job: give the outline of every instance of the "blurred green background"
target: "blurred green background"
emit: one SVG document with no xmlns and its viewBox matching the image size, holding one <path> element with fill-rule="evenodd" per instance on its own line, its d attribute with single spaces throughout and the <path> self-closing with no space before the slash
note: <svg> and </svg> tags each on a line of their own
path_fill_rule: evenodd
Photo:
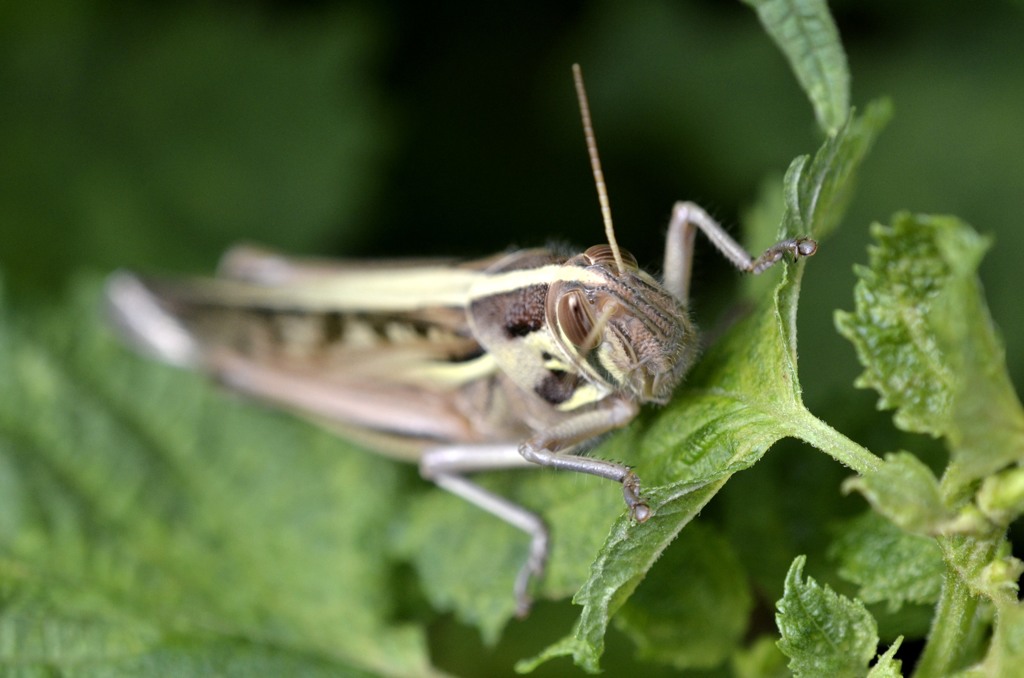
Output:
<svg viewBox="0 0 1024 678">
<path fill-rule="evenodd" d="M 571 62 L 584 68 L 620 242 L 648 266 L 658 268 L 669 209 L 678 198 L 698 201 L 733 230 L 763 190 L 779 190 L 781 174 L 795 155 L 813 152 L 820 143 L 809 104 L 752 11 L 737 2 L 683 1 L 426 5 L 422 3 L 84 3 L 44 0 L 0 5 L 0 272 L 9 304 L 26 309 L 61 297 L 78 272 L 106 272 L 118 267 L 175 272 L 210 272 L 226 246 L 243 239 L 298 253 L 352 257 L 483 255 L 509 247 L 564 242 L 586 247 L 603 237 L 570 76 Z M 831 2 L 849 58 L 856 105 L 886 94 L 895 102 L 895 117 L 863 167 L 861 185 L 843 227 L 807 265 L 800 321 L 801 374 L 809 408 L 879 454 L 900 445 L 887 416 L 874 414 L 875 394 L 851 389 L 859 369 L 852 348 L 832 329 L 833 310 L 852 307 L 853 264 L 866 261 L 867 225 L 900 210 L 956 214 L 995 239 L 981 272 L 1018 391 L 1024 383 L 1024 314 L 1021 310 L 1024 184 L 1024 6 L 1021 2 Z M 739 276 L 703 245 L 693 287 L 697 320 L 710 328 L 728 308 Z M 822 492 L 838 493 L 832 478 L 822 481 Z M 788 463 L 810 455 L 777 454 Z"/>
</svg>

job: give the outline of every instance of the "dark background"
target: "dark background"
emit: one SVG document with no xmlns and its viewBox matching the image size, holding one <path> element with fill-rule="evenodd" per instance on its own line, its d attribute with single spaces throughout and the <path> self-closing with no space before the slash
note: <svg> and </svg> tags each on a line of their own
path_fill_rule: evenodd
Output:
<svg viewBox="0 0 1024 678">
<path fill-rule="evenodd" d="M 815 151 L 819 143 L 811 107 L 749 7 L 719 0 L 628 3 L 520 3 L 513 5 L 394 3 L 81 3 L 48 1 L 0 6 L 0 271 L 8 304 L 25 309 L 58 300 L 82 273 L 101 274 L 118 267 L 179 272 L 210 272 L 226 246 L 245 239 L 297 253 L 352 257 L 477 256 L 514 246 L 567 242 L 584 248 L 604 238 L 570 76 L 573 61 L 583 65 L 620 243 L 656 270 L 670 208 L 677 199 L 697 200 L 736 233 L 742 215 L 764 190 L 779 190 L 782 173 L 794 156 Z M 800 321 L 801 375 L 809 408 L 879 454 L 897 447 L 888 416 L 874 414 L 875 395 L 850 386 L 859 371 L 852 348 L 832 329 L 833 310 L 852 308 L 853 263 L 866 261 L 867 227 L 899 210 L 956 214 L 994 239 L 981 273 L 1018 391 L 1024 382 L 1024 315 L 1021 311 L 1024 187 L 1024 5 L 1020 2 L 875 2 L 831 2 L 849 58 L 855 105 L 891 96 L 896 114 L 862 169 L 860 187 L 843 227 L 807 265 Z M 703 245 L 693 286 L 695 315 L 708 327 L 727 309 L 739 275 Z"/>
</svg>

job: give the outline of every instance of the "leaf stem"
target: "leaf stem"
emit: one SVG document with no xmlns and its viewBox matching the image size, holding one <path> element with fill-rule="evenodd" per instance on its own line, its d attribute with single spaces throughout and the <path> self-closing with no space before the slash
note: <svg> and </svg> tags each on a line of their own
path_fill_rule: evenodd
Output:
<svg viewBox="0 0 1024 678">
<path fill-rule="evenodd" d="M 882 460 L 867 449 L 847 437 L 802 407 L 796 415 L 797 428 L 793 435 L 824 452 L 844 465 L 863 475 L 873 472 L 880 467 Z"/>
<path fill-rule="evenodd" d="M 949 675 L 960 669 L 980 652 L 981 645 L 987 642 L 978 632 L 978 605 L 983 600 L 989 600 L 998 606 L 1000 601 L 986 585 L 984 568 L 998 556 L 1003 542 L 1002 531 L 992 533 L 991 538 L 973 538 L 962 535 L 937 537 L 937 541 L 942 549 L 947 569 L 940 599 L 937 605 L 927 643 L 914 673 L 915 678 L 926 678 Z M 1011 604 L 1017 605 L 1015 593 L 1010 599 Z"/>
<path fill-rule="evenodd" d="M 947 676 L 955 670 L 959 658 L 963 651 L 963 642 L 970 632 L 979 601 L 978 597 L 972 594 L 968 586 L 954 569 L 950 568 L 946 572 L 940 598 L 936 608 L 933 624 L 928 636 L 927 643 L 913 673 L 914 678 L 928 678 L 934 676 Z"/>
</svg>

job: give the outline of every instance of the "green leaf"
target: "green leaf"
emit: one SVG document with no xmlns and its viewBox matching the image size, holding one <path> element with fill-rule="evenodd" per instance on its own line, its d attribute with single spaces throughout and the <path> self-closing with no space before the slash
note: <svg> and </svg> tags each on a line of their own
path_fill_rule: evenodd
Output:
<svg viewBox="0 0 1024 678">
<path fill-rule="evenodd" d="M 905 430 L 946 437 L 956 465 L 949 474 L 952 486 L 963 486 L 1017 460 L 1024 441 L 1024 416 L 1006 372 L 1002 347 L 985 306 L 975 272 L 988 243 L 965 224 L 952 217 L 917 216 L 903 213 L 894 216 L 891 228 L 875 224 L 871 231 L 879 243 L 870 249 L 870 266 L 856 269 L 860 279 L 855 290 L 856 311 L 836 313 L 836 328 L 853 343 L 865 370 L 856 385 L 877 390 L 881 408 L 895 408 L 894 422 Z"/>
<path fill-rule="evenodd" d="M 728 542 L 702 523 L 692 523 L 666 552 L 615 618 L 616 626 L 633 640 L 641 658 L 671 665 L 676 668 L 713 668 L 735 653 L 745 631 L 753 604 L 752 596 L 743 566 Z"/>
<path fill-rule="evenodd" d="M 908 451 L 887 455 L 883 464 L 872 472 L 849 479 L 844 484 L 844 491 L 860 491 L 877 511 L 907 531 L 922 534 L 936 534 L 944 524 L 953 519 L 953 512 L 947 508 L 942 498 L 938 481 L 927 466 Z"/>
<path fill-rule="evenodd" d="M 853 191 L 858 168 L 891 116 L 891 105 L 884 99 L 872 102 L 861 116 L 851 116 L 834 134 L 827 138 L 812 159 L 802 156 L 795 159 L 787 171 L 785 181 L 786 212 L 783 218 L 782 232 L 794 235 L 811 235 L 821 241 L 839 225 Z"/>
<path fill-rule="evenodd" d="M 930 324 L 937 338 L 937 343 L 953 375 L 951 412 L 952 424 L 946 432 L 954 463 L 950 469 L 950 481 L 955 486 L 966 485 L 1021 460 L 1021 451 L 1024 447 L 1024 413 L 1006 368 L 1004 348 L 987 308 L 977 270 L 990 242 L 959 220 L 936 218 L 925 220 L 934 235 L 936 245 L 942 259 L 949 266 L 950 278 L 934 304 Z M 1009 515 L 1005 524 L 1017 516 Z"/>
<path fill-rule="evenodd" d="M 1012 471 L 985 479 L 981 511 L 968 503 L 953 517 L 945 497 L 962 504 L 961 488 L 1013 461 L 1022 430 L 1020 408 L 1006 375 L 1003 354 L 983 302 L 975 273 L 987 243 L 957 219 L 899 214 L 890 228 L 872 227 L 879 244 L 871 250 L 871 267 L 858 269 L 857 311 L 837 314 L 836 321 L 841 333 L 853 342 L 866 369 L 857 384 L 874 388 L 881 394 L 880 406 L 896 408 L 895 422 L 903 429 L 945 437 L 953 460 L 941 488 L 928 469 L 908 453 L 889 457 L 880 470 L 849 482 L 847 486 L 862 491 L 876 509 L 907 530 L 925 533 L 960 531 L 983 538 L 943 538 L 939 542 L 949 567 L 930 637 L 919 667 L 922 672 L 946 672 L 963 661 L 965 638 L 971 636 L 980 595 L 1003 601 L 1006 583 L 1015 581 L 1020 571 L 998 557 L 999 533 L 982 515 L 1008 523 L 1018 509 Z"/>
<path fill-rule="evenodd" d="M 778 646 L 790 659 L 789 667 L 796 676 L 864 676 L 869 663 L 874 656 L 878 642 L 876 622 L 860 601 L 848 599 L 821 585 L 811 578 L 802 576 L 805 557 L 795 558 L 786 580 L 785 593 L 777 605 L 776 621 L 782 636 Z"/>
<path fill-rule="evenodd" d="M 845 524 L 829 555 L 840 560 L 839 574 L 845 579 L 860 586 L 858 596 L 864 603 L 887 602 L 889 611 L 894 612 L 900 609 L 904 603 L 933 603 L 938 600 L 945 570 L 941 549 L 932 538 L 906 533 L 876 513 L 869 512 Z"/>
<path fill-rule="evenodd" d="M 631 594 L 668 545 L 732 474 L 757 462 L 772 444 L 784 437 L 801 438 L 863 473 L 877 466 L 878 460 L 810 414 L 802 404 L 796 365 L 796 312 L 803 261 L 794 266 L 786 266 L 771 296 L 762 297 L 758 308 L 705 355 L 673 403 L 613 439 L 596 452 L 603 457 L 629 459 L 652 488 L 645 492 L 655 517 L 642 525 L 631 525 L 625 514 L 618 519 L 574 601 L 584 607 L 573 633 L 518 667 L 525 671 L 551 658 L 570 654 L 586 670 L 597 671 L 608 621 Z M 781 237 L 815 234 L 835 225 L 856 169 L 887 116 L 887 107 L 878 103 L 825 142 L 812 161 L 798 160 L 786 177 L 787 214 L 783 220 Z M 582 529 L 578 522 L 568 529 Z"/>
<path fill-rule="evenodd" d="M 841 334 L 854 344 L 865 371 L 858 379 L 857 386 L 876 390 L 880 395 L 879 408 L 896 408 L 894 422 L 904 430 L 940 436 L 946 428 L 952 397 L 952 375 L 940 352 L 937 340 L 927 320 L 933 299 L 939 294 L 949 275 L 948 266 L 941 260 L 930 228 L 908 214 L 895 216 L 892 228 L 876 224 L 870 229 L 879 244 L 869 249 L 870 267 L 856 267 L 859 280 L 855 289 L 856 310 L 852 313 L 836 312 L 836 325 Z"/>
<path fill-rule="evenodd" d="M 902 676 L 901 671 L 902 662 L 895 658 L 895 654 L 898 650 L 902 643 L 903 637 L 901 636 L 894 641 L 883 655 L 879 657 L 876 663 L 867 674 L 868 678 L 899 678 Z"/>
<path fill-rule="evenodd" d="M 834 134 L 847 119 L 850 111 L 849 74 L 845 54 L 836 28 L 825 0 L 743 0 L 756 10 L 762 24 L 784 53 L 798 80 L 812 102 L 819 127 L 829 135 Z"/>
<path fill-rule="evenodd" d="M 948 567 L 927 644 L 916 669 L 922 675 L 946 675 L 977 659 L 991 625 L 985 612 L 993 606 L 997 609 L 996 637 L 1000 634 L 998 611 L 1017 603 L 1017 584 L 1023 564 L 1009 556 L 1003 530 L 1021 511 L 1020 449 L 1024 448 L 1024 413 L 1008 378 L 1002 346 L 985 305 L 976 271 L 989 243 L 956 218 L 897 214 L 891 227 L 873 226 L 878 245 L 872 248 L 870 266 L 858 269 L 855 312 L 836 314 L 837 327 L 853 343 L 866 370 L 857 383 L 879 391 L 881 407 L 897 408 L 893 419 L 903 429 L 944 437 L 952 459 L 938 488 L 927 470 L 906 455 L 893 466 L 890 458 L 878 475 L 854 482 L 878 509 L 906 528 L 948 533 L 937 540 Z M 942 521 L 943 505 L 957 506 L 956 516 Z"/>
<path fill-rule="evenodd" d="M 1024 467 L 1014 467 L 985 478 L 977 494 L 977 504 L 982 513 L 996 525 L 1008 525 L 1018 516 L 1024 513 Z"/>
<path fill-rule="evenodd" d="M 130 355 L 101 327 L 96 312 L 97 284 L 87 284 L 70 305 L 28 321 L 18 321 L 4 311 L 0 331 L 0 525 L 0 626 L 22 642 L 2 647 L 5 665 L 37 665 L 63 672 L 87 662 L 127 674 L 152 670 L 272 674 L 287 667 L 316 672 L 427 675 L 431 672 L 421 631 L 388 620 L 393 606 L 386 527 L 402 506 L 397 465 L 344 445 L 334 437 L 287 417 L 215 393 L 200 377 L 157 366 Z"/>
<path fill-rule="evenodd" d="M 12 675 L 197 676 L 227 676 L 280 675 L 368 677 L 379 674 L 353 663 L 325 658 L 314 653 L 247 640 L 195 629 L 187 633 L 154 624 L 149 620 L 127 616 L 123 611 L 99 611 L 96 599 L 82 602 L 82 592 L 64 589 L 50 582 L 36 595 L 26 595 L 27 582 L 22 578 L 4 576 L 5 586 L 14 579 L 18 581 L 17 592 L 0 598 L 0 671 Z"/>
<path fill-rule="evenodd" d="M 433 491 L 414 498 L 395 532 L 396 554 L 414 563 L 424 592 L 434 608 L 453 612 L 460 620 L 479 629 L 486 643 L 493 644 L 510 618 L 516 613 L 513 582 L 528 554 L 528 538 L 520 531 L 447 492 Z M 544 515 L 552 532 L 553 548 L 541 589 L 542 595 L 554 599 L 569 598 L 579 587 L 607 535 L 607 526 L 623 508 L 621 494 L 601 479 L 539 470 L 518 474 L 525 482 L 510 480 L 509 473 L 478 474 L 474 481 Z M 603 527 L 598 519 L 582 524 L 579 516 L 606 517 Z"/>
<path fill-rule="evenodd" d="M 724 478 L 715 481 L 702 481 L 649 491 L 646 497 L 661 520 L 652 519 L 637 526 L 624 514 L 615 522 L 605 543 L 590 568 L 590 576 L 573 599 L 575 603 L 583 605 L 583 610 L 571 634 L 547 648 L 534 658 L 518 662 L 517 671 L 530 671 L 543 662 L 559 656 L 573 656 L 576 663 L 589 672 L 599 671 L 599 659 L 604 647 L 604 636 L 612 614 L 623 605 L 667 546 L 677 535 L 682 526 L 689 522 L 720 488 Z"/>
</svg>

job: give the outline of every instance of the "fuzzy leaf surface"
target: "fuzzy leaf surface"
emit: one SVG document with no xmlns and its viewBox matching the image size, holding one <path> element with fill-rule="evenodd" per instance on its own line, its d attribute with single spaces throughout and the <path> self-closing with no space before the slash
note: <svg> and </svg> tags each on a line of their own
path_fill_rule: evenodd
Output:
<svg viewBox="0 0 1024 678">
<path fill-rule="evenodd" d="M 900 678 L 902 675 L 901 671 L 902 663 L 895 655 L 902 643 L 902 637 L 900 637 L 889 647 L 883 655 L 879 657 L 875 664 L 867 674 L 868 678 Z"/>
<path fill-rule="evenodd" d="M 1002 346 L 987 310 L 975 272 L 988 243 L 971 228 L 954 217 L 896 214 L 891 226 L 874 225 L 871 230 L 878 244 L 870 249 L 870 266 L 857 268 L 859 281 L 855 290 L 855 311 L 836 313 L 838 330 L 854 344 L 865 370 L 856 384 L 879 392 L 879 407 L 895 409 L 894 422 L 902 429 L 947 438 L 956 467 L 950 470 L 956 486 L 969 483 L 1018 460 L 1024 441 L 1024 414 L 1007 374 Z"/>
<path fill-rule="evenodd" d="M 945 566 L 940 548 L 932 538 L 907 533 L 878 514 L 871 511 L 855 519 L 846 525 L 833 547 L 832 555 L 840 560 L 839 574 L 845 579 L 860 586 L 858 597 L 865 603 L 886 602 L 893 613 L 905 603 L 934 603 L 938 599 L 945 571 Z"/>
<path fill-rule="evenodd" d="M 386 612 L 394 606 L 386 561 L 388 546 L 383 528 L 401 504 L 395 465 L 348 447 L 333 437 L 287 417 L 224 396 L 199 377 L 149 363 L 129 354 L 101 327 L 96 308 L 97 284 L 83 284 L 73 302 L 31 320 L 15 320 L 5 310 L 0 327 L 0 509 L 0 637 L 7 639 L 0 651 L 0 665 L 72 673 L 86 666 L 124 675 L 159 672 L 171 675 L 278 674 L 282 673 L 430 675 L 424 639 L 416 628 L 389 623 Z M 374 479 L 354 485 L 350 478 Z"/>
<path fill-rule="evenodd" d="M 931 470 L 915 456 L 907 452 L 886 455 L 885 461 L 880 467 L 865 475 L 854 477 L 844 483 L 844 489 L 859 491 L 879 513 L 909 532 L 920 534 L 933 534 L 954 515 L 946 506 L 937 480 Z"/>
<path fill-rule="evenodd" d="M 738 651 L 754 603 L 743 565 L 727 541 L 706 525 L 695 521 L 684 530 L 615 618 L 616 626 L 634 640 L 639 657 L 671 665 L 676 668 L 714 668 Z"/>
<path fill-rule="evenodd" d="M 834 134 L 849 116 L 849 73 L 845 54 L 835 25 L 825 0 L 743 0 L 755 9 L 763 26 L 784 53 L 799 82 L 812 102 L 819 127 L 829 134 Z"/>
<path fill-rule="evenodd" d="M 796 676 L 831 676 L 844 677 L 863 676 L 867 671 L 868 664 L 875 655 L 878 639 L 876 622 L 860 601 L 848 599 L 803 574 L 805 559 L 801 556 L 794 560 L 787 578 L 784 595 L 777 603 L 776 621 L 782 636 L 778 646 L 790 659 L 789 667 Z"/>
</svg>

